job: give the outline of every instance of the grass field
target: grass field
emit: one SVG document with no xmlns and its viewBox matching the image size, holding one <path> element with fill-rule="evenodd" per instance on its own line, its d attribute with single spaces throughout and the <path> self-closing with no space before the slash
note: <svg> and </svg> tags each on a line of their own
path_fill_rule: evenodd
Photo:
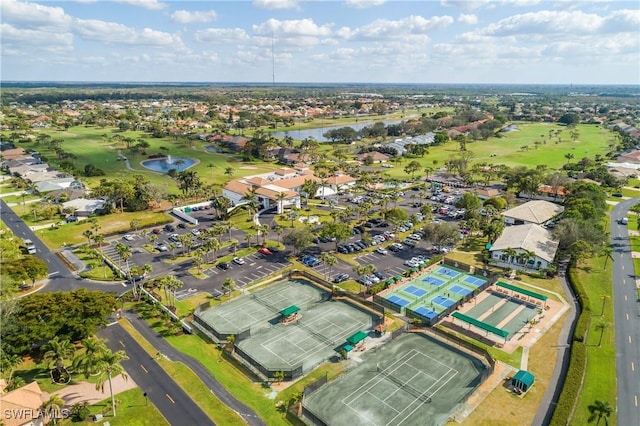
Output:
<svg viewBox="0 0 640 426">
<path fill-rule="evenodd" d="M 477 162 L 482 163 L 504 164 L 511 167 L 516 166 L 523 166 L 534 167 L 538 165 L 545 165 L 550 169 L 558 169 L 567 162 L 565 155 L 571 153 L 574 157 L 571 161 L 576 161 L 583 157 L 593 158 L 596 154 L 604 155 L 608 150 L 608 145 L 612 135 L 608 129 L 591 125 L 580 125 L 575 128 L 579 131 L 579 138 L 574 142 L 570 139 L 570 130 L 563 126 L 549 123 L 516 123 L 520 130 L 503 134 L 504 138 L 491 138 L 486 141 L 475 141 L 467 144 L 467 151 L 473 153 L 472 164 Z M 452 141 L 444 145 L 429 148 L 429 153 L 423 158 L 416 159 L 423 167 L 442 168 L 446 161 L 460 152 L 458 142 Z M 386 171 L 391 177 L 406 178 L 403 164 Z M 561 137 L 562 142 L 556 144 L 557 136 L 549 141 L 548 135 L 550 130 L 562 130 Z M 546 144 L 542 144 L 536 149 L 535 141 L 543 141 L 541 135 L 545 135 Z M 528 150 L 523 150 L 522 146 L 528 146 Z"/>
<path fill-rule="evenodd" d="M 613 287 L 611 271 L 614 266 L 609 262 L 605 271 L 604 267 L 605 257 L 598 257 L 589 260 L 577 270 L 577 274 L 590 298 L 592 317 L 586 342 L 587 352 L 587 366 L 583 384 L 572 421 L 573 424 L 586 424 L 589 416 L 588 406 L 596 400 L 605 401 L 614 407 L 616 400 L 616 377 L 615 362 L 611 362 L 616 359 L 615 334 L 613 326 L 613 305 L 612 301 L 613 293 Z M 596 327 L 601 321 L 611 325 L 604 331 L 601 347 L 597 345 L 601 334 Z M 609 419 L 610 424 L 616 424 L 616 414 L 614 410 Z M 605 303 L 604 316 L 600 316 L 603 301 L 601 297 L 606 297 Z"/>
</svg>

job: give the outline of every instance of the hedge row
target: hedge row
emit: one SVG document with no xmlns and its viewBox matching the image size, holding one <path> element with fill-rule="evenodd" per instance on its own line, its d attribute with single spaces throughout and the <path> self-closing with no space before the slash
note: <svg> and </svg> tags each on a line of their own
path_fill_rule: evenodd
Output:
<svg viewBox="0 0 640 426">
<path fill-rule="evenodd" d="M 568 279 L 569 283 L 571 286 L 581 307 L 582 311 L 577 320 L 573 335 L 573 340 L 579 342 L 585 342 L 586 334 L 588 330 L 591 317 L 590 306 L 590 300 L 584 289 L 573 268 L 569 268 Z"/>
<path fill-rule="evenodd" d="M 561 394 L 550 422 L 550 426 L 565 426 L 569 423 L 569 419 L 575 403 L 578 399 L 580 389 L 584 371 L 586 367 L 586 345 L 581 342 L 574 342 L 571 347 L 570 362 L 569 366 Z"/>
<path fill-rule="evenodd" d="M 574 406 L 578 398 L 586 365 L 587 356 L 586 349 L 585 340 L 591 317 L 589 298 L 586 293 L 573 268 L 569 268 L 568 275 L 568 281 L 572 288 L 582 309 L 581 313 L 576 322 L 573 335 L 573 342 L 571 346 L 570 359 L 567 373 L 563 385 L 562 391 L 550 422 L 550 426 L 566 426 L 569 422 L 570 417 Z"/>
</svg>

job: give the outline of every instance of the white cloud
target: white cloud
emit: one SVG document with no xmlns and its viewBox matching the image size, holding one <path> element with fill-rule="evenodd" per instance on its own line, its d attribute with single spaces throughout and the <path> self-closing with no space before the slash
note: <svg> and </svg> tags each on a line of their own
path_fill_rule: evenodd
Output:
<svg viewBox="0 0 640 426">
<path fill-rule="evenodd" d="M 182 24 L 197 23 L 206 23 L 214 21 L 217 17 L 217 13 L 213 10 L 205 11 L 200 11 L 192 12 L 184 10 L 179 10 L 174 12 L 171 16 L 171 20 L 178 23 Z"/>
<path fill-rule="evenodd" d="M 165 9 L 167 5 L 157 0 L 115 0 L 119 3 L 127 4 L 132 6 L 141 7 L 150 10 L 160 10 Z"/>
<path fill-rule="evenodd" d="M 458 18 L 458 22 L 463 23 L 463 24 L 474 25 L 478 23 L 478 18 L 476 15 L 472 14 L 461 14 Z"/>
<path fill-rule="evenodd" d="M 197 31 L 195 34 L 195 40 L 199 42 L 212 43 L 231 43 L 248 40 L 250 38 L 244 30 L 245 29 L 237 28 L 209 28 L 209 29 Z"/>
<path fill-rule="evenodd" d="M 482 7 L 490 3 L 492 0 L 441 0 L 441 5 L 447 7 L 453 7 L 462 9 L 467 10 L 474 10 Z"/>
<path fill-rule="evenodd" d="M 292 9 L 298 7 L 298 0 L 256 0 L 252 3 L 255 7 L 265 9 Z"/>
<path fill-rule="evenodd" d="M 331 34 L 331 27 L 327 25 L 318 26 L 312 19 L 292 20 L 281 21 L 276 19 L 270 19 L 262 24 L 252 26 L 253 31 L 258 35 L 267 36 L 271 37 L 272 34 L 281 37 L 288 38 L 286 37 L 309 36 L 313 37 L 330 36 Z"/>
<path fill-rule="evenodd" d="M 3 22 L 42 30 L 45 28 L 67 28 L 71 22 L 72 18 L 60 7 L 53 7 L 27 2 L 19 2 L 12 0 L 3 0 L 0 4 L 0 12 Z"/>
<path fill-rule="evenodd" d="M 359 9 L 365 8 L 379 6 L 385 3 L 385 0 L 346 0 L 344 4 L 348 7 L 361 8 Z"/>
<path fill-rule="evenodd" d="M 500 36 L 518 34 L 545 34 L 566 33 L 570 34 L 583 33 L 591 33 L 595 32 L 602 26 L 603 18 L 594 14 L 587 14 L 580 11 L 548 11 L 544 11 L 534 12 L 516 15 L 504 19 L 494 24 L 489 25 L 484 31 L 488 35 Z"/>
<path fill-rule="evenodd" d="M 5 54 L 14 52 L 17 53 L 28 48 L 40 51 L 56 52 L 69 51 L 73 50 L 73 35 L 70 33 L 52 33 L 48 31 L 42 31 L 31 29 L 20 29 L 8 24 L 0 24 L 0 31 L 2 34 L 2 53 Z"/>
<path fill-rule="evenodd" d="M 371 23 L 355 29 L 351 29 L 347 27 L 340 28 L 336 34 L 343 38 L 353 40 L 383 40 L 391 38 L 403 37 L 410 34 L 427 34 L 428 32 L 445 28 L 451 25 L 454 21 L 452 17 L 448 16 L 435 16 L 428 19 L 421 16 L 410 16 L 403 19 L 393 21 L 384 19 L 375 20 Z"/>
<path fill-rule="evenodd" d="M 139 31 L 118 23 L 109 22 L 97 20 L 84 20 L 78 19 L 74 28 L 74 32 L 82 38 L 86 40 L 102 42 L 108 44 L 113 44 L 164 47 L 168 48 L 181 49 L 185 48 L 179 36 L 147 28 Z"/>
</svg>

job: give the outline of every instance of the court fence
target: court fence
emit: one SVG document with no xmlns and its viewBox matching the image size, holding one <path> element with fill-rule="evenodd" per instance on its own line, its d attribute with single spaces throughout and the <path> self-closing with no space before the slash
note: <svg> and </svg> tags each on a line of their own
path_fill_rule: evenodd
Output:
<svg viewBox="0 0 640 426">
<path fill-rule="evenodd" d="M 474 354 L 478 357 L 482 359 L 486 366 L 486 368 L 481 377 L 482 382 L 493 373 L 495 366 L 495 361 L 488 351 L 473 344 L 439 327 L 433 327 L 424 331 L 424 332 L 441 341 L 445 342 L 451 346 L 456 347 L 464 348 L 465 350 Z"/>
<path fill-rule="evenodd" d="M 328 382 L 328 374 L 325 374 L 313 382 L 304 387 L 303 396 L 306 396 L 310 394 L 318 389 Z"/>
<path fill-rule="evenodd" d="M 291 368 L 284 368 L 272 369 L 266 367 L 249 355 L 236 345 L 234 345 L 234 355 L 246 366 L 252 371 L 267 380 L 274 380 L 277 373 L 284 373 L 284 380 L 286 381 L 295 380 L 303 375 L 303 364 L 301 363 Z"/>
</svg>

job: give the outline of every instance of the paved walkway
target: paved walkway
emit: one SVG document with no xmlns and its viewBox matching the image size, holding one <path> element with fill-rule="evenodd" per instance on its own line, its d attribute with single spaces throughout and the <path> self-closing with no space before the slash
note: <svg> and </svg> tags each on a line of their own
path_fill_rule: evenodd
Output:
<svg viewBox="0 0 640 426">
<path fill-rule="evenodd" d="M 62 389 L 51 394 L 58 395 L 65 401 L 65 406 L 69 407 L 76 403 L 85 401 L 90 404 L 94 404 L 110 397 L 109 385 L 105 382 L 104 392 L 97 390 L 95 384 L 87 382 L 80 382 L 80 383 L 66 386 Z M 126 380 L 120 375 L 112 379 L 114 395 L 137 387 L 137 384 L 131 379 Z"/>
</svg>

